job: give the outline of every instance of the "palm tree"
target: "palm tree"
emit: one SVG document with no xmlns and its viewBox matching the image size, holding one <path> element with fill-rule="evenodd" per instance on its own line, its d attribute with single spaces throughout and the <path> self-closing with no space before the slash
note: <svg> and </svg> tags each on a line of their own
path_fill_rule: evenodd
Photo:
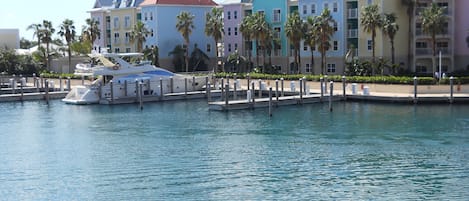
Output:
<svg viewBox="0 0 469 201">
<path fill-rule="evenodd" d="M 172 51 L 168 53 L 168 56 L 171 56 L 172 54 L 173 58 L 172 61 L 176 71 L 183 71 L 184 66 L 186 66 L 184 62 L 185 62 L 185 58 L 184 60 L 185 54 L 185 49 L 179 44 L 175 46 L 175 47 Z"/>
<path fill-rule="evenodd" d="M 141 52 L 143 51 L 142 48 L 144 42 L 145 44 L 146 40 L 146 35 L 150 34 L 150 31 L 146 28 L 144 23 L 140 21 L 138 21 L 133 27 L 133 28 L 130 34 L 130 40 L 132 43 L 136 42 L 137 48 L 137 52 Z"/>
<path fill-rule="evenodd" d="M 253 27 L 254 19 L 253 15 L 250 15 L 245 17 L 240 25 L 239 31 L 243 34 L 243 37 L 245 41 L 249 44 L 247 48 L 248 48 L 248 63 L 249 61 L 248 68 L 248 72 L 252 71 L 251 70 L 252 64 L 251 60 L 252 54 L 252 41 L 254 33 Z"/>
<path fill-rule="evenodd" d="M 382 25 L 382 18 L 379 12 L 379 6 L 375 4 L 364 7 L 364 8 L 361 13 L 361 25 L 362 25 L 365 32 L 370 33 L 371 33 L 372 37 L 372 63 L 374 66 L 375 62 L 375 46 L 376 30 L 383 26 Z M 374 76 L 374 71 L 372 68 L 372 73 Z"/>
<path fill-rule="evenodd" d="M 176 27 L 177 29 L 181 34 L 184 39 L 185 43 L 185 59 L 186 71 L 187 73 L 189 68 L 188 66 L 189 64 L 188 49 L 190 41 L 189 37 L 191 34 L 193 29 L 195 28 L 193 19 L 194 21 L 195 16 L 186 11 L 182 11 L 177 17 L 177 22 Z"/>
<path fill-rule="evenodd" d="M 332 24 L 336 23 L 335 22 L 330 13 L 330 10 L 326 8 L 321 14 L 322 15 L 318 16 L 317 25 L 314 25 L 318 27 L 319 41 L 318 48 L 321 54 L 321 74 L 324 74 L 326 66 L 326 53 L 330 48 L 331 47 L 330 42 L 332 35 L 336 32 Z"/>
<path fill-rule="evenodd" d="M 50 59 L 50 43 L 53 41 L 52 36 L 55 32 L 55 30 L 52 25 L 52 23 L 51 21 L 43 20 L 42 28 L 40 32 L 41 32 L 42 37 L 42 41 L 46 43 L 46 54 L 47 62 L 47 66 L 49 69 L 51 64 Z"/>
<path fill-rule="evenodd" d="M 406 12 L 407 12 L 408 20 L 408 62 L 408 67 L 412 63 L 411 60 L 412 42 L 413 34 L 412 32 L 413 18 L 415 16 L 414 11 L 416 4 L 417 6 L 418 0 L 401 0 L 401 3 L 407 7 Z"/>
<path fill-rule="evenodd" d="M 265 17 L 264 13 L 258 12 L 254 14 L 253 15 L 253 22 L 252 26 L 253 30 L 253 37 L 256 41 L 256 61 L 258 68 L 259 66 L 259 52 L 262 48 L 262 40 L 264 39 L 268 29 L 269 29 L 269 26 L 266 20 L 265 21 Z"/>
<path fill-rule="evenodd" d="M 161 66 L 159 64 L 159 50 L 158 46 L 155 46 L 151 48 L 145 48 L 147 49 L 143 50 L 144 56 L 144 58 L 151 61 L 153 65 L 157 66 Z"/>
<path fill-rule="evenodd" d="M 65 38 L 67 44 L 68 50 L 67 48 L 68 54 L 68 64 L 70 68 L 71 62 L 71 45 L 75 37 L 76 33 L 74 24 L 72 20 L 66 19 L 62 24 L 60 27 L 60 31 L 58 33 L 60 36 Z"/>
<path fill-rule="evenodd" d="M 34 31 L 33 36 L 33 37 L 36 36 L 37 38 L 37 42 L 38 44 L 36 45 L 40 46 L 42 39 L 42 35 L 41 31 L 42 27 L 42 24 L 38 24 L 40 23 L 36 24 L 32 24 L 27 27 L 27 30 L 32 30 Z"/>
<path fill-rule="evenodd" d="M 95 41 L 101 33 L 101 31 L 99 28 L 99 21 L 94 20 L 94 19 L 89 18 L 87 19 L 86 20 L 86 24 L 83 29 L 83 39 L 91 44 L 90 47 L 92 47 Z"/>
<path fill-rule="evenodd" d="M 317 16 L 313 17 L 309 16 L 307 19 L 307 27 L 305 36 L 305 40 L 306 44 L 310 47 L 311 57 L 311 69 L 312 69 L 311 73 L 314 74 L 314 53 L 316 46 L 320 43 L 320 39 L 322 39 L 318 36 L 320 35 L 320 30 L 318 25 L 319 17 Z"/>
<path fill-rule="evenodd" d="M 422 25 L 423 31 L 431 36 L 432 48 L 433 55 L 432 60 L 433 73 L 437 72 L 436 71 L 436 64 L 435 60 L 436 56 L 436 35 L 439 34 L 443 33 L 445 29 L 444 25 L 446 24 L 448 19 L 447 18 L 444 14 L 444 8 L 440 7 L 435 3 L 432 3 L 431 6 L 425 9 L 420 13 L 420 17 L 422 21 Z"/>
<path fill-rule="evenodd" d="M 391 55 L 392 53 L 391 60 L 392 64 L 395 64 L 395 52 L 394 41 L 396 34 L 399 29 L 399 25 L 396 22 L 397 17 L 396 17 L 394 13 L 390 13 L 388 14 L 384 14 L 382 30 L 383 34 L 389 37 L 391 45 Z"/>
<path fill-rule="evenodd" d="M 300 17 L 299 13 L 296 11 L 294 12 L 288 16 L 287 21 L 285 27 L 285 33 L 289 40 L 292 44 L 294 48 L 294 54 L 295 68 L 297 69 L 298 73 L 302 73 L 300 65 L 301 64 L 300 57 L 300 43 L 304 36 L 304 27 L 305 27 Z"/>
<path fill-rule="evenodd" d="M 224 33 L 223 29 L 224 25 L 222 15 L 222 9 L 213 7 L 215 8 L 212 8 L 211 12 L 206 14 L 205 34 L 214 38 L 216 49 L 216 56 L 217 62 L 219 57 L 218 46 L 219 40 L 220 42 L 222 38 Z M 216 72 L 216 68 L 214 68 L 214 72 Z"/>
</svg>

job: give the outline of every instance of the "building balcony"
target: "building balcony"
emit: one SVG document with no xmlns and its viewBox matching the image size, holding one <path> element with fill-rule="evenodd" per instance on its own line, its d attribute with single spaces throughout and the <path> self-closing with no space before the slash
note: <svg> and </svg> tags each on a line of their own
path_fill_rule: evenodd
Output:
<svg viewBox="0 0 469 201">
<path fill-rule="evenodd" d="M 350 19 L 357 19 L 358 17 L 358 8 L 353 8 L 351 9 L 346 9 L 348 10 L 347 14 L 347 18 Z"/>
<path fill-rule="evenodd" d="M 433 50 L 430 48 L 418 48 L 415 50 L 415 54 L 418 56 L 432 56 L 433 54 Z M 437 48 L 437 56 L 441 50 L 442 55 L 450 55 L 452 54 L 452 50 L 449 48 Z"/>
<path fill-rule="evenodd" d="M 425 33 L 422 28 L 416 28 L 415 33 L 416 36 L 419 37 L 431 37 L 430 34 Z M 451 34 L 448 28 L 444 28 L 442 33 L 437 34 L 436 36 L 441 38 L 442 37 L 449 37 L 447 38 L 451 37 Z"/>
<path fill-rule="evenodd" d="M 347 33 L 347 37 L 350 38 L 358 38 L 358 29 L 349 29 Z"/>
</svg>

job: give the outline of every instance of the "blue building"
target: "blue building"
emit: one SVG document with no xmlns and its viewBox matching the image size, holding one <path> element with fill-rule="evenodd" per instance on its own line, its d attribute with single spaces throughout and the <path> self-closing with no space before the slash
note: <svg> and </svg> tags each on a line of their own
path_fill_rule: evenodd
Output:
<svg viewBox="0 0 469 201">
<path fill-rule="evenodd" d="M 305 20 L 310 16 L 319 16 L 326 8 L 329 9 L 332 17 L 337 22 L 333 25 L 336 31 L 331 40 L 331 48 L 326 53 L 326 69 L 325 73 L 330 74 L 343 74 L 345 55 L 347 51 L 347 41 L 346 39 L 347 33 L 345 21 L 345 15 L 346 9 L 343 0 L 299 0 L 298 5 L 300 17 Z M 304 68 L 306 73 L 313 72 L 317 75 L 321 70 L 321 60 L 320 62 L 321 55 L 319 51 L 314 51 L 314 64 L 311 64 L 311 52 L 310 48 L 306 43 L 302 43 L 301 51 L 302 63 L 301 63 Z"/>
<path fill-rule="evenodd" d="M 140 4 L 142 21 L 150 32 L 143 47 L 150 48 L 156 46 L 159 48 L 159 59 L 161 66 L 175 71 L 170 52 L 178 45 L 184 45 L 184 39 L 181 34 L 176 28 L 177 21 L 177 17 L 183 10 L 195 16 L 194 21 L 194 28 L 190 37 L 190 43 L 188 49 L 190 55 L 196 45 L 200 49 L 211 58 L 215 61 L 216 53 L 216 46 L 213 38 L 206 36 L 204 29 L 205 29 L 206 15 L 213 7 L 217 6 L 217 4 L 211 0 L 146 0 Z"/>
</svg>

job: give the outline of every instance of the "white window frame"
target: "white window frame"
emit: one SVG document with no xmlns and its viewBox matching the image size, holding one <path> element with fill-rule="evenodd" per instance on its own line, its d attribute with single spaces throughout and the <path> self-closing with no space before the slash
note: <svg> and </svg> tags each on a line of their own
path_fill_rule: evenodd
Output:
<svg viewBox="0 0 469 201">
<path fill-rule="evenodd" d="M 367 47 L 368 51 L 372 51 L 373 47 L 372 41 L 373 40 L 369 39 L 367 41 Z"/>
<path fill-rule="evenodd" d="M 311 14 L 316 14 L 316 4 L 312 4 L 311 7 Z"/>
<path fill-rule="evenodd" d="M 327 72 L 330 73 L 335 73 L 336 71 L 336 64 L 334 63 L 328 63 L 327 66 Z"/>
<path fill-rule="evenodd" d="M 119 17 L 114 17 L 113 20 L 114 29 L 119 29 L 120 27 Z"/>
<path fill-rule="evenodd" d="M 339 49 L 339 41 L 335 40 L 333 42 L 333 49 L 334 51 L 338 51 Z"/>
<path fill-rule="evenodd" d="M 273 11 L 272 22 L 276 23 L 277 22 L 281 22 L 281 9 L 276 8 L 278 9 L 273 9 Z"/>
<path fill-rule="evenodd" d="M 333 7 L 332 11 L 335 13 L 339 12 L 338 11 L 338 2 L 334 1 L 336 2 L 333 2 Z"/>
<path fill-rule="evenodd" d="M 124 17 L 124 26 L 126 29 L 130 28 L 131 24 L 131 19 L 129 15 L 125 16 Z"/>
<path fill-rule="evenodd" d="M 307 15 L 307 5 L 303 5 L 303 15 Z"/>
</svg>

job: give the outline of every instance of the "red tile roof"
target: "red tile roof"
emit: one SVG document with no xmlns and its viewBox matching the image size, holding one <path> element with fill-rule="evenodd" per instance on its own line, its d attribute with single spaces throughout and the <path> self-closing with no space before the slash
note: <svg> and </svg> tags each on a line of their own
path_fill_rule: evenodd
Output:
<svg viewBox="0 0 469 201">
<path fill-rule="evenodd" d="M 140 5 L 140 6 L 155 5 L 163 5 L 161 4 L 170 5 L 201 5 L 216 6 L 217 4 L 212 0 L 144 0 Z"/>
</svg>

